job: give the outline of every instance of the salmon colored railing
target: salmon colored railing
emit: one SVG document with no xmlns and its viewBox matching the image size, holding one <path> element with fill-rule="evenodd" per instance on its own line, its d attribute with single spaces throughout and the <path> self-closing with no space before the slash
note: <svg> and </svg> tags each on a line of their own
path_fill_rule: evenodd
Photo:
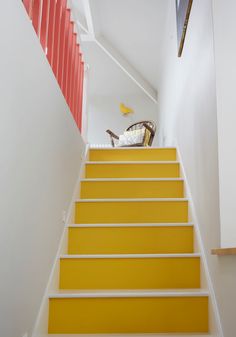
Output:
<svg viewBox="0 0 236 337">
<path fill-rule="evenodd" d="M 23 0 L 24 5 L 45 53 L 64 96 L 78 127 L 81 131 L 82 119 L 83 91 L 84 67 L 80 46 L 77 41 L 77 34 L 75 33 L 74 24 L 71 20 L 71 10 L 67 8 L 67 0 Z"/>
</svg>

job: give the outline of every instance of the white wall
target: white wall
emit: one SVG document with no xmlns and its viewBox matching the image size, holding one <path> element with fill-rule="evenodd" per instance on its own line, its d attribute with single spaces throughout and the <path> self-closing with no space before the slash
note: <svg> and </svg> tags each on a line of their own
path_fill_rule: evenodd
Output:
<svg viewBox="0 0 236 337">
<path fill-rule="evenodd" d="M 219 247 L 220 243 L 219 185 L 218 180 L 218 162 L 217 117 L 216 95 L 212 16 L 212 0 L 194 1 L 182 58 L 177 58 L 175 10 L 175 1 L 170 1 L 170 11 L 167 27 L 166 44 L 163 55 L 163 70 L 159 88 L 159 103 L 160 123 L 159 144 L 170 146 L 177 142 L 182 156 L 184 166 L 192 194 L 199 223 L 201 233 L 206 252 L 208 265 L 213 282 L 218 303 L 225 337 L 234 337 L 236 329 L 235 315 L 236 307 L 236 296 L 235 287 L 236 273 L 234 257 L 219 258 L 210 254 L 212 248 Z"/>
<path fill-rule="evenodd" d="M 26 332 L 31 333 L 48 279 L 63 228 L 62 214 L 63 210 L 67 210 L 70 202 L 80 166 L 81 156 L 84 146 L 75 124 L 39 44 L 22 4 L 19 0 L 1 2 L 0 21 L 0 137 L 0 212 L 1 216 L 0 231 L 0 262 L 1 270 L 0 293 L 0 335 L 6 337 L 22 337 Z"/>
<path fill-rule="evenodd" d="M 118 135 L 122 134 L 127 127 L 132 124 L 141 120 L 156 120 L 157 114 L 157 105 L 151 101 L 148 97 L 141 93 L 142 94 L 131 94 L 127 95 L 121 94 L 115 95 L 91 97 L 89 102 L 88 121 L 88 141 L 92 144 L 111 144 L 109 135 L 105 132 L 108 128 Z M 125 117 L 120 113 L 120 103 L 123 103 L 127 106 L 132 108 L 135 112 Z M 155 146 L 157 138 L 154 138 L 153 146 Z"/>
<path fill-rule="evenodd" d="M 235 92 L 236 84 L 236 68 L 235 64 L 236 56 L 236 47 L 234 42 L 236 34 L 236 22 L 235 18 L 236 4 L 235 0 L 228 0 L 227 5 L 218 0 L 213 1 L 214 17 L 214 32 L 216 63 L 217 108 L 218 126 L 219 168 L 220 194 L 221 235 L 221 247 L 236 247 L 236 224 L 235 201 L 236 179 L 235 181 L 236 164 L 236 160 L 235 156 L 236 150 L 235 127 L 236 123 L 236 116 L 235 112 L 236 106 L 236 96 Z"/>
<path fill-rule="evenodd" d="M 103 50 L 94 43 L 90 42 L 82 45 L 86 63 L 89 63 L 88 75 L 88 128 L 87 139 L 90 144 L 110 144 L 110 140 L 108 135 L 105 131 L 109 128 L 116 133 L 120 134 L 131 124 L 139 120 L 152 119 L 156 120 L 158 107 L 120 68 Z M 134 114 L 124 118 L 120 112 L 120 102 L 134 109 Z"/>
</svg>

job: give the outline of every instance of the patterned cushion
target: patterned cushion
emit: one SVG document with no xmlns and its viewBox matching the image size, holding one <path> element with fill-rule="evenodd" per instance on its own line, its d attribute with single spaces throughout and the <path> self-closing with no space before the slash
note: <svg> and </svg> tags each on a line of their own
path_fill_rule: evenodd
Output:
<svg viewBox="0 0 236 337">
<path fill-rule="evenodd" d="M 127 131 L 123 133 L 125 134 L 119 136 L 119 140 L 117 146 L 125 146 L 137 144 L 142 144 L 146 133 L 145 132 L 146 128 L 142 128 L 140 129 L 135 130 L 131 131 Z"/>
</svg>

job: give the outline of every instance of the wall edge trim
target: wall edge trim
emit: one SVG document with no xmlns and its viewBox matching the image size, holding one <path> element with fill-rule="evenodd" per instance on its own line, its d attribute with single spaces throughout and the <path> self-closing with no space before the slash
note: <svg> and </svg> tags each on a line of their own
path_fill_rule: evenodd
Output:
<svg viewBox="0 0 236 337">
<path fill-rule="evenodd" d="M 177 159 L 179 160 L 181 173 L 184 179 L 185 183 L 186 196 L 189 200 L 189 212 L 191 209 L 192 221 L 194 224 L 195 231 L 200 250 L 202 260 L 205 274 L 208 288 L 209 288 L 209 294 L 212 302 L 213 312 L 217 326 L 218 331 L 217 332 L 218 337 L 224 337 L 224 335 L 221 320 L 218 306 L 216 298 L 212 280 L 210 274 L 206 257 L 206 252 L 202 237 L 200 230 L 199 223 L 191 191 L 186 172 L 184 167 L 181 152 L 177 141 L 175 138 L 174 142 L 176 147 L 177 153 Z"/>
<path fill-rule="evenodd" d="M 84 150 L 81 155 L 82 159 L 78 174 L 78 176 L 72 196 L 70 204 L 66 214 L 64 227 L 61 236 L 56 254 L 53 262 L 51 271 L 49 275 L 48 281 L 42 298 L 39 309 L 32 332 L 32 337 L 45 337 L 48 335 L 42 335 L 38 330 L 39 324 L 40 326 L 40 321 L 42 317 L 45 310 L 48 310 L 48 303 L 49 295 L 51 292 L 50 288 L 53 281 L 60 258 L 68 229 L 68 224 L 70 221 L 74 208 L 74 204 L 78 194 L 80 191 L 80 182 L 84 175 L 85 163 L 87 159 L 89 147 L 88 144 L 85 144 Z"/>
</svg>

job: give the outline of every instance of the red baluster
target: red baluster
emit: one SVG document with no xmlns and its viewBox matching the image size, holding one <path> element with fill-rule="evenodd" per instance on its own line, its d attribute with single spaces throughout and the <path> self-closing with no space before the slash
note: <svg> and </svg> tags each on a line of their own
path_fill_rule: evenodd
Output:
<svg viewBox="0 0 236 337">
<path fill-rule="evenodd" d="M 62 7 L 62 2 L 61 0 L 57 0 L 56 6 L 55 19 L 54 38 L 54 49 L 52 65 L 53 70 L 56 77 L 57 77 L 58 62 L 59 54 L 59 37 L 61 21 Z"/>
<path fill-rule="evenodd" d="M 46 51 L 47 43 L 48 32 L 49 14 L 50 4 L 50 0 L 45 0 L 43 1 L 42 10 L 41 29 L 40 36 L 40 41 L 43 49 Z"/>
<path fill-rule="evenodd" d="M 41 12 L 41 1 L 39 0 L 35 0 L 33 1 L 32 16 L 32 23 L 35 30 L 38 36 L 39 36 L 40 32 L 40 28 Z"/>
<path fill-rule="evenodd" d="M 82 122 L 82 117 L 83 101 L 83 91 L 84 75 L 84 62 L 81 62 L 80 80 L 80 91 L 79 95 L 80 93 L 79 104 L 79 110 L 78 127 L 81 132 Z"/>
<path fill-rule="evenodd" d="M 78 88 L 78 79 L 79 61 L 79 56 L 80 48 L 78 44 L 76 44 L 75 57 L 74 75 L 73 90 L 72 107 L 73 105 L 74 117 L 77 125 L 78 121 L 78 113 L 76 107 L 77 94 Z"/>
<path fill-rule="evenodd" d="M 69 105 L 73 115 L 75 118 L 73 107 L 73 97 L 74 83 L 74 79 L 75 63 L 75 59 L 76 45 L 76 41 L 77 37 L 76 33 L 73 33 L 72 43 L 72 47 L 71 52 L 72 53 L 71 60 L 70 74 L 69 91 Z"/>
<path fill-rule="evenodd" d="M 81 67 L 81 63 L 82 55 L 79 47 L 78 62 L 78 68 L 76 82 L 77 80 L 76 89 L 75 105 L 76 115 L 76 122 L 78 126 L 79 120 L 79 111 L 80 101 L 79 103 L 80 95 L 80 79 Z"/>
<path fill-rule="evenodd" d="M 32 10 L 33 0 L 23 0 L 23 3 L 28 14 L 31 19 L 32 17 Z"/>
<path fill-rule="evenodd" d="M 65 99 L 66 97 L 66 92 L 67 74 L 68 63 L 69 49 L 69 41 L 70 23 L 70 11 L 68 8 L 66 11 L 66 15 L 65 34 L 65 46 L 64 55 L 62 81 L 62 89 Z"/>
<path fill-rule="evenodd" d="M 49 19 L 48 27 L 47 52 L 47 57 L 50 64 L 52 65 L 53 56 L 54 48 L 54 32 L 55 20 L 56 2 L 55 0 L 50 0 Z"/>
<path fill-rule="evenodd" d="M 68 58 L 66 74 L 66 100 L 69 106 L 70 85 L 70 77 L 71 71 L 70 73 L 71 68 L 72 54 L 72 47 L 73 37 L 74 23 L 72 22 L 70 22 L 69 30 L 68 47 Z"/>
<path fill-rule="evenodd" d="M 66 29 L 66 5 L 67 1 L 66 0 L 62 0 L 62 12 L 61 19 L 60 32 L 59 51 L 58 65 L 57 74 L 58 82 L 62 90 L 62 86 L 63 68 L 64 64 L 65 48 L 65 41 L 66 33 L 65 35 Z"/>
</svg>

